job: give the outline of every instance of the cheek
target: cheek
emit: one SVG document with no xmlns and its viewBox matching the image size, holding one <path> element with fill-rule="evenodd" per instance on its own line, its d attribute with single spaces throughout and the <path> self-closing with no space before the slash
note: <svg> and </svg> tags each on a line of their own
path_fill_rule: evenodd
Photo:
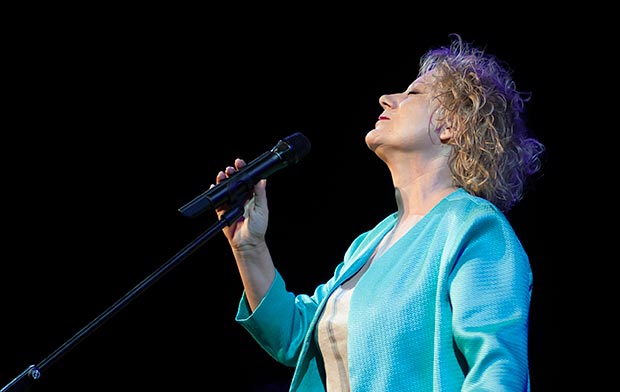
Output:
<svg viewBox="0 0 620 392">
<path fill-rule="evenodd" d="M 443 122 L 441 122 L 439 118 L 438 119 L 437 114 L 433 114 L 435 115 L 429 115 L 427 119 L 427 123 L 426 126 L 429 133 L 433 135 L 433 137 L 439 137 L 439 135 L 444 127 Z"/>
<path fill-rule="evenodd" d="M 402 118 L 404 119 L 420 128 L 423 127 L 427 129 L 433 118 L 432 112 L 432 108 L 427 104 L 421 104 L 410 107 Z"/>
</svg>

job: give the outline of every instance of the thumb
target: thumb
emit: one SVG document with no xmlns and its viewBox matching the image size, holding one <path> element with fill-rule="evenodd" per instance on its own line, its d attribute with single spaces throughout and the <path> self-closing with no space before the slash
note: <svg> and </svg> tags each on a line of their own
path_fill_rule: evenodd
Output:
<svg viewBox="0 0 620 392">
<path fill-rule="evenodd" d="M 255 184 L 254 189 L 254 202 L 256 206 L 261 208 L 267 205 L 266 188 L 267 179 L 261 179 Z"/>
</svg>

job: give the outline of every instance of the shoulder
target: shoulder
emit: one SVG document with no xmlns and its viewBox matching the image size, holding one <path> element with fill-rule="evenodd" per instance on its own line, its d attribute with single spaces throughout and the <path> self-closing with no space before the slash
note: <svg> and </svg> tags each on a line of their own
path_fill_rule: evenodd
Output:
<svg viewBox="0 0 620 392">
<path fill-rule="evenodd" d="M 467 210 L 475 210 L 479 211 L 488 210 L 493 213 L 497 212 L 502 214 L 500 210 L 492 203 L 486 199 L 469 193 L 462 188 L 458 188 L 458 189 L 445 197 L 441 204 L 446 204 L 450 207 L 463 208 Z"/>
<path fill-rule="evenodd" d="M 429 225 L 436 230 L 446 231 L 446 236 L 463 241 L 469 241 L 474 238 L 481 239 L 491 244 L 498 240 L 514 242 L 519 242 L 514 229 L 504 213 L 492 203 L 484 198 L 473 195 L 462 189 L 459 189 L 448 196 L 437 205 L 431 213 Z"/>
<path fill-rule="evenodd" d="M 472 219 L 476 220 L 484 218 L 491 219 L 495 219 L 504 223 L 508 223 L 506 216 L 499 208 L 489 201 L 481 197 L 473 195 L 460 188 L 450 194 L 436 206 L 435 211 L 443 215 L 448 214 L 452 214 L 461 221 Z"/>
</svg>

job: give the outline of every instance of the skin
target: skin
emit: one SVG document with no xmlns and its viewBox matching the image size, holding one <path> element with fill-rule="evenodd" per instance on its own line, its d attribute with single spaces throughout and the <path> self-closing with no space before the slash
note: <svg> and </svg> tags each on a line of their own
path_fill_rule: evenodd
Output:
<svg viewBox="0 0 620 392">
<path fill-rule="evenodd" d="M 432 74 L 425 74 L 418 78 L 403 92 L 380 96 L 379 102 L 383 110 L 374 128 L 365 135 L 365 143 L 388 166 L 394 186 L 399 218 L 394 228 L 377 247 L 376 252 L 384 252 L 442 199 L 457 188 L 453 186 L 448 163 L 450 149 L 449 142 L 452 132 L 448 124 L 437 124 L 432 115 L 437 106 L 431 90 Z M 250 308 L 254 310 L 265 295 L 275 278 L 275 268 L 265 238 L 268 222 L 268 211 L 266 191 L 266 180 L 262 179 L 254 186 L 254 195 L 246 204 L 244 216 L 235 223 L 223 229 L 234 255 Z M 216 184 L 232 175 L 247 164 L 244 160 L 237 158 L 233 166 L 229 166 L 216 175 Z M 219 218 L 226 210 L 226 206 L 215 211 Z"/>
</svg>

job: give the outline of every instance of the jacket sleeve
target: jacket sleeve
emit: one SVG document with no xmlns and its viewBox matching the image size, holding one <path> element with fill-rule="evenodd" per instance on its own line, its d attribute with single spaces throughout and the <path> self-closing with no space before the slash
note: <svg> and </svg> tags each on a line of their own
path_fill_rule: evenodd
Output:
<svg viewBox="0 0 620 392">
<path fill-rule="evenodd" d="M 463 391 L 529 391 L 528 340 L 528 319 L 533 280 L 529 260 L 516 235 L 504 216 L 488 209 L 482 209 L 469 217 L 470 221 L 463 225 L 462 252 L 452 274 L 450 289 L 450 302 L 453 308 L 453 327 L 455 344 L 464 357 L 466 374 Z"/>
<path fill-rule="evenodd" d="M 287 290 L 284 280 L 277 268 L 274 281 L 263 299 L 255 310 L 251 312 L 244 292 L 241 298 L 235 320 L 246 329 L 262 348 L 280 363 L 289 366 L 295 366 L 302 350 L 310 344 L 315 323 L 324 300 L 345 275 L 352 273 L 352 263 L 359 259 L 358 248 L 366 246 L 367 233 L 363 233 L 354 240 L 345 253 L 344 259 L 335 267 L 333 276 L 326 282 L 318 285 L 312 295 L 302 294 L 295 294 Z"/>
</svg>

